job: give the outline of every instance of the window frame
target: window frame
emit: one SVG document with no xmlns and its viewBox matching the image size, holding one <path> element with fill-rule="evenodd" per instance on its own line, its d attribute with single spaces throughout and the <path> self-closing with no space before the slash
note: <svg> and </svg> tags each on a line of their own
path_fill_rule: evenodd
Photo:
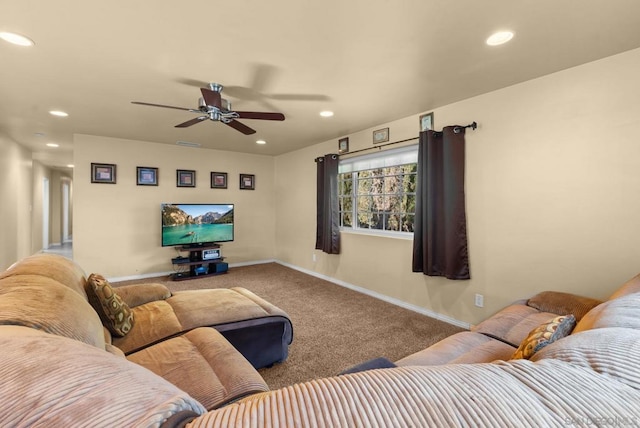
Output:
<svg viewBox="0 0 640 428">
<path fill-rule="evenodd" d="M 357 156 L 355 156 L 340 160 L 338 182 L 338 197 L 341 202 L 344 196 L 342 192 L 342 174 L 347 173 L 355 173 L 368 170 L 411 164 L 417 164 L 418 150 L 418 144 L 412 144 L 398 148 L 390 149 L 379 152 Z M 352 204 L 351 208 L 352 226 L 342 226 L 342 204 L 340 203 L 340 231 L 344 233 L 412 240 L 415 232 L 408 232 L 365 228 L 359 227 L 357 223 L 358 189 L 358 179 L 357 174 L 352 174 L 351 192 Z M 417 167 L 416 169 L 416 179 L 417 177 Z M 411 214 L 415 215 L 415 211 Z"/>
</svg>

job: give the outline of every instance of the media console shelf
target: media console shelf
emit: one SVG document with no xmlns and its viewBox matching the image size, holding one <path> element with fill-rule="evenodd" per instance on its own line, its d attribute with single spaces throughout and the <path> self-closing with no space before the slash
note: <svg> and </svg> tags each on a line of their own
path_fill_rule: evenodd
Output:
<svg viewBox="0 0 640 428">
<path fill-rule="evenodd" d="M 172 280 L 177 281 L 192 279 L 215 275 L 224 274 L 228 273 L 228 264 L 224 262 L 224 258 L 219 256 L 220 244 L 210 244 L 195 247 L 187 246 L 179 247 L 179 251 L 189 252 L 189 257 L 180 256 L 172 259 L 172 265 L 180 267 L 188 267 L 188 271 L 184 270 L 171 275 Z M 218 257 L 210 258 L 202 257 L 208 250 L 218 250 Z"/>
</svg>

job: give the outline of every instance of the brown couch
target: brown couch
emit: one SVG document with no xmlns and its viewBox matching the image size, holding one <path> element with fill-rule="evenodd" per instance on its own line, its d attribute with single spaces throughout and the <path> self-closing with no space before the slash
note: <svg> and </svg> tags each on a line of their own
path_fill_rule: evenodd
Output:
<svg viewBox="0 0 640 428">
<path fill-rule="evenodd" d="M 104 278 L 92 274 L 87 281 L 83 270 L 73 262 L 60 256 L 48 254 L 40 254 L 20 261 L 0 275 L 0 324 L 22 325 L 84 342 L 134 362 L 161 376 L 199 400 L 209 410 L 251 393 L 266 391 L 268 387 L 251 363 L 260 367 L 284 360 L 292 337 L 291 324 L 286 314 L 280 309 L 243 288 L 199 290 L 171 293 L 163 284 L 144 284 L 111 289 Z M 110 321 L 111 313 L 103 308 L 102 302 L 109 300 L 91 287 L 94 283 L 106 288 L 108 296 L 119 300 L 106 304 L 123 305 L 120 323 Z M 237 347 L 223 336 L 231 333 Z"/>
<path fill-rule="evenodd" d="M 528 299 L 518 301 L 508 306 L 470 330 L 452 335 L 426 349 L 406 357 L 396 362 L 397 366 L 434 365 L 458 363 L 483 363 L 498 360 L 510 360 L 519 346 L 532 330 L 553 318 L 563 315 L 573 315 L 578 323 L 589 310 L 603 302 L 598 300 L 566 293 L 551 291 L 544 291 Z"/>
<path fill-rule="evenodd" d="M 438 345 L 398 362 L 400 367 L 369 370 L 341 376 L 319 379 L 275 390 L 255 393 L 210 411 L 184 390 L 127 359 L 105 352 L 97 333 L 102 326 L 74 319 L 75 308 L 66 319 L 55 311 L 56 322 L 35 313 L 19 325 L 6 325 L 11 308 L 19 305 L 28 306 L 40 296 L 27 287 L 21 295 L 5 278 L 0 279 L 0 311 L 4 320 L 0 326 L 0 347 L 3 359 L 0 368 L 0 419 L 4 426 L 114 426 L 213 427 L 270 426 L 274 427 L 427 426 L 569 426 L 636 425 L 640 423 L 640 275 L 623 286 L 607 300 L 580 314 L 575 303 L 570 303 L 577 316 L 562 315 L 562 319 L 579 318 L 571 334 L 550 342 L 527 359 L 510 359 L 516 347 L 503 341 L 520 339 L 520 332 L 558 317 L 557 309 L 569 301 L 554 294 L 542 302 L 553 306 L 536 308 L 536 297 L 520 302 L 455 338 L 458 352 L 438 350 Z M 68 309 L 77 300 L 53 286 L 58 294 L 47 304 Z M 183 347 L 175 347 L 164 357 L 171 358 Z M 21 278 L 21 287 L 29 286 L 27 278 Z M 8 294 L 13 305 L 3 304 Z M 206 388 L 208 381 L 199 381 L 199 387 Z"/>
</svg>

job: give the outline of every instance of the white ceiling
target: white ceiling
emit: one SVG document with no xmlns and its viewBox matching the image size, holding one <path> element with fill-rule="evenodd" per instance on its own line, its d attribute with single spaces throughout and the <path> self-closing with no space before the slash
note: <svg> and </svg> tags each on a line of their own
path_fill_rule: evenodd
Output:
<svg viewBox="0 0 640 428">
<path fill-rule="evenodd" d="M 73 133 L 98 135 L 171 144 L 179 140 L 199 143 L 204 147 L 243 152 L 276 155 L 332 139 L 530 79 L 621 52 L 640 47 L 640 2 L 636 0 L 458 0 L 454 1 L 434 0 L 242 0 L 230 1 L 110 0 L 0 0 L 0 30 L 22 33 L 35 40 L 35 47 L 23 48 L 0 41 L 0 132 L 33 150 L 35 158 L 56 168 L 72 162 Z M 214 81 L 227 87 L 223 93 L 238 111 L 280 111 L 287 117 L 284 122 L 243 120 L 258 132 L 248 137 L 222 123 L 207 121 L 182 130 L 173 126 L 197 116 L 190 112 L 130 104 L 135 101 L 196 108 L 200 93 L 198 87 Z M 514 40 L 500 47 L 488 47 L 483 41 L 494 31 L 508 28 L 516 33 Z M 57 118 L 47 114 L 52 108 L 69 112 L 69 118 Z M 327 119 L 319 117 L 320 110 L 333 110 L 336 116 Z M 61 145 L 57 150 L 44 145 L 50 141 Z M 268 141 L 263 147 L 254 143 L 258 138 Z"/>
</svg>

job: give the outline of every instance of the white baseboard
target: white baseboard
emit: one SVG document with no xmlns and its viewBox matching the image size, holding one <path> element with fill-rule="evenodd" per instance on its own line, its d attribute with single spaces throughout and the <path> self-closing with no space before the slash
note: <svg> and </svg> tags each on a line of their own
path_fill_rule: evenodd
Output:
<svg viewBox="0 0 640 428">
<path fill-rule="evenodd" d="M 108 281 L 113 282 L 118 282 L 151 278 L 163 276 L 167 276 L 175 273 L 175 271 L 170 271 L 151 273 L 119 277 L 111 277 L 107 278 Z M 229 264 L 229 268 L 253 265 L 260 264 L 273 263 L 278 261 L 272 259 L 267 260 L 263 260 L 246 262 L 235 263 Z"/>
<path fill-rule="evenodd" d="M 362 287 L 351 284 L 341 280 L 306 269 L 275 259 L 261 260 L 229 264 L 229 268 L 271 263 L 277 263 L 309 275 L 361 293 L 412 311 L 469 330 L 470 324 L 427 309 Z M 174 273 L 174 271 L 160 272 L 129 276 L 106 278 L 111 282 L 117 282 L 143 279 L 169 275 Z"/>
<path fill-rule="evenodd" d="M 322 279 L 340 286 L 353 290 L 404 308 L 439 320 L 468 330 L 470 328 L 470 324 L 456 319 L 427 309 L 416 305 L 411 304 L 395 298 L 355 285 L 309 270 L 277 260 L 275 261 L 277 263 L 312 276 Z"/>
</svg>

